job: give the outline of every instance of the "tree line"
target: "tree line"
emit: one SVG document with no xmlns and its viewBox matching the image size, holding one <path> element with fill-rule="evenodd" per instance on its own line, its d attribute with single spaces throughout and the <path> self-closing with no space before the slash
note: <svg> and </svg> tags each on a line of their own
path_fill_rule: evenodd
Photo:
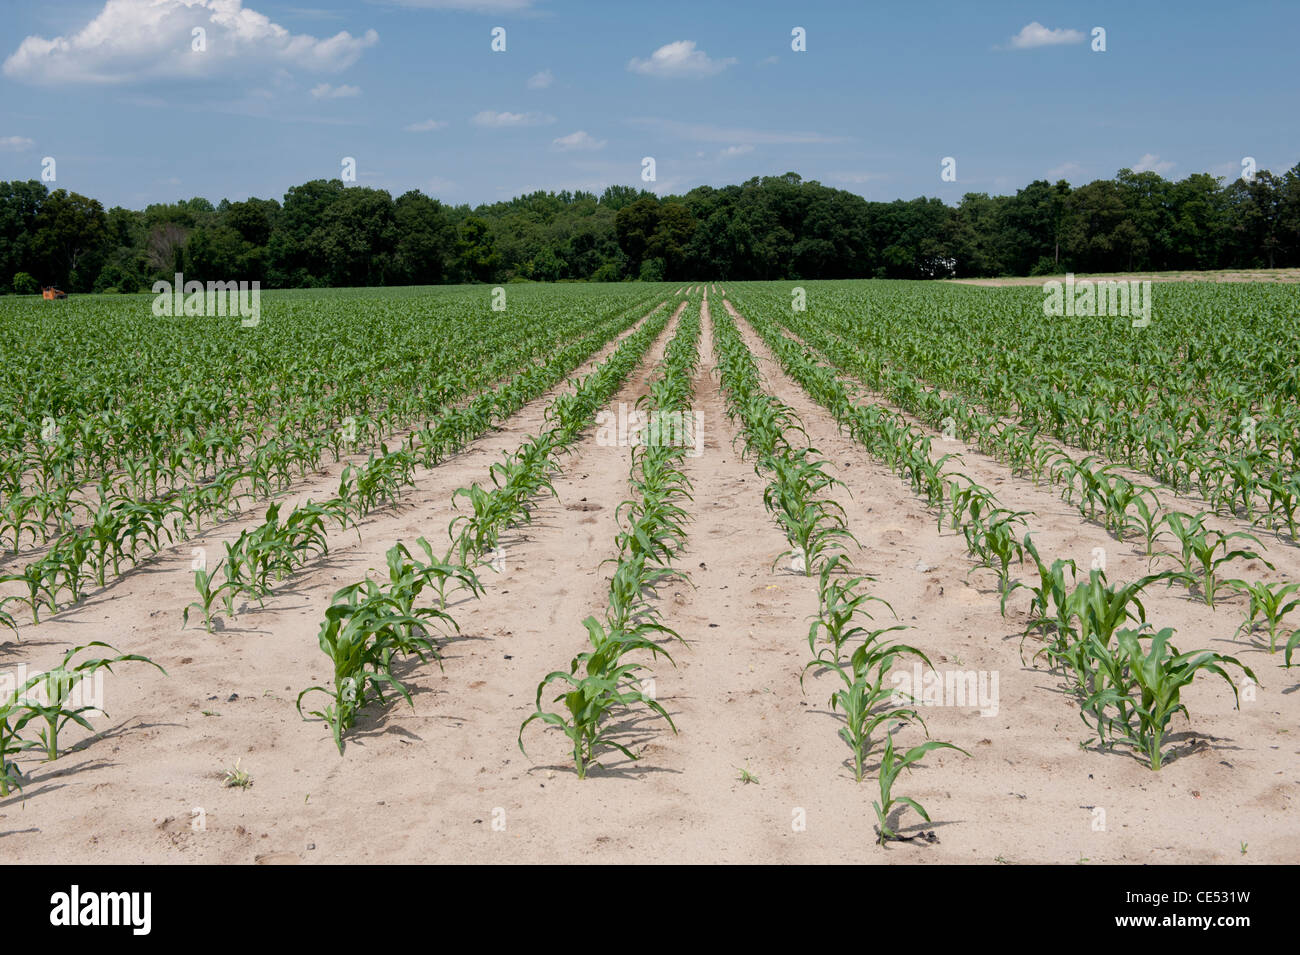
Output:
<svg viewBox="0 0 1300 955">
<path fill-rule="evenodd" d="M 0 292 L 31 293 L 51 284 L 72 292 L 148 291 L 153 282 L 183 272 L 187 280 L 259 280 L 264 288 L 367 286 L 511 281 L 986 277 L 1061 273 L 1300 266 L 1300 168 L 1299 164 L 1280 177 L 1266 171 L 1228 182 L 1202 172 L 1174 182 L 1152 172 L 1119 171 L 1115 177 L 1078 186 L 1038 179 L 1011 195 L 967 194 L 954 206 L 934 197 L 878 202 L 790 174 L 662 197 L 631 186 L 611 186 L 603 192 L 539 192 L 477 207 L 449 205 L 415 190 L 394 198 L 385 190 L 345 185 L 341 180 L 315 180 L 290 188 L 281 201 L 259 198 L 215 204 L 200 197 L 131 211 L 33 180 L 0 183 Z"/>
</svg>

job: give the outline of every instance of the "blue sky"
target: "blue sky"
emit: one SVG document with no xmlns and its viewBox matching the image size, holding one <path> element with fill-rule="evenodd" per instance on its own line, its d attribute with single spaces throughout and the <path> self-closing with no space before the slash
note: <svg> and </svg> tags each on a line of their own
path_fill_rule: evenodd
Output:
<svg viewBox="0 0 1300 955">
<path fill-rule="evenodd" d="M 339 175 L 345 155 L 357 160 L 357 183 L 400 193 L 415 187 L 448 202 L 486 203 L 536 189 L 601 189 L 610 184 L 639 185 L 663 194 L 791 171 L 875 199 L 1011 192 L 1037 177 L 1086 182 L 1128 166 L 1178 179 L 1197 171 L 1234 177 L 1245 155 L 1278 173 L 1300 161 L 1299 3 L 818 2 L 482 0 L 5 0 L 0 15 L 0 180 L 40 178 L 42 158 L 55 157 L 57 185 L 129 207 L 199 195 L 211 198 L 282 197 L 287 186 Z M 957 182 L 941 182 L 940 161 L 955 157 Z M 655 157 L 656 182 L 640 180 L 644 156 Z M 806 52 L 791 50 L 792 28 L 806 29 Z M 1106 29 L 1106 52 L 1092 51 L 1092 29 Z M 493 28 L 505 28 L 505 52 L 491 50 Z M 192 50 L 194 26 L 206 29 L 204 51 Z"/>
</svg>

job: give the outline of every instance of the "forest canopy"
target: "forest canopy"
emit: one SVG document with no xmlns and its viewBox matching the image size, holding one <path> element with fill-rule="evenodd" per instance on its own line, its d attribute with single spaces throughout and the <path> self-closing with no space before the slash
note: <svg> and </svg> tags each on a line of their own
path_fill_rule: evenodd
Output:
<svg viewBox="0 0 1300 955">
<path fill-rule="evenodd" d="M 541 191 L 478 207 L 446 204 L 417 190 L 394 197 L 382 190 L 317 179 L 289 189 L 282 199 L 210 200 L 195 198 L 131 211 L 33 180 L 0 183 L 0 292 L 32 293 L 49 284 L 74 292 L 148 290 L 153 281 L 183 272 L 188 281 L 258 281 L 270 288 L 573 280 L 796 279 L 985 277 L 1058 273 L 1300 266 L 1300 163 L 1282 176 L 1260 171 L 1251 182 L 1194 174 L 1173 182 L 1153 172 L 1119 171 L 1115 177 L 1075 187 L 1064 181 L 1035 180 L 1012 195 L 966 194 L 954 207 L 935 197 L 878 202 L 789 173 L 718 188 L 702 186 L 681 195 L 659 196 L 630 186 L 611 186 L 602 193 Z"/>
</svg>

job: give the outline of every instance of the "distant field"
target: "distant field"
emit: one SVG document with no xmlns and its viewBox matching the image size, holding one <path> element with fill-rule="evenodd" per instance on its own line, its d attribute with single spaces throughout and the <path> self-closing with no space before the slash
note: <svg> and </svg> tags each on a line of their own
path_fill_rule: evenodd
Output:
<svg viewBox="0 0 1300 955">
<path fill-rule="evenodd" d="M 1097 278 L 1189 282 L 1278 282 L 1289 283 L 1300 282 L 1300 269 L 1292 268 L 1276 269 L 1118 273 L 1076 273 L 1076 278 L 1099 279 Z M 1064 278 L 1064 272 L 1058 275 L 981 279 L 955 279 L 946 281 L 967 284 L 996 286 L 1019 285 L 1041 285 L 1050 280 L 1060 280 Z"/>
<path fill-rule="evenodd" d="M 154 317 L 149 295 L 0 300 L 0 836 L 10 862 L 674 861 L 1143 863 L 1300 862 L 1294 807 L 1300 690 L 1300 548 L 1300 292 L 1289 269 L 1271 285 L 1231 272 L 1158 290 L 1148 325 L 1123 315 L 1046 318 L 1042 290 L 928 282 L 709 282 L 482 286 L 265 292 L 255 328 L 229 317 Z M 147 656 L 103 669 L 76 663 L 120 654 Z"/>
</svg>

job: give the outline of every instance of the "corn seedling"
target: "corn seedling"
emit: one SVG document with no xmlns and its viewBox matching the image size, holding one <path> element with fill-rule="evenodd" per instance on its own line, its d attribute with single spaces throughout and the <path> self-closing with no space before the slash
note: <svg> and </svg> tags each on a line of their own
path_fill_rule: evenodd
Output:
<svg viewBox="0 0 1300 955">
<path fill-rule="evenodd" d="M 871 578 L 860 576 L 849 578 L 839 577 L 835 574 L 845 564 L 842 555 L 836 555 L 823 565 L 820 575 L 819 599 L 821 610 L 810 626 L 808 634 L 809 651 L 820 659 L 827 649 L 816 650 L 818 635 L 823 635 L 823 641 L 831 645 L 831 661 L 839 661 L 844 647 L 850 640 L 861 638 L 868 642 L 878 639 L 881 634 L 907 628 L 901 625 L 875 630 L 854 623 L 859 614 L 870 620 L 871 616 L 864 608 L 870 602 L 879 602 L 894 612 L 892 606 L 882 598 L 859 591 L 860 585 Z"/>
<path fill-rule="evenodd" d="M 94 705 L 73 706 L 75 689 L 85 680 L 101 670 L 112 672 L 113 664 L 125 662 L 143 662 L 155 667 L 166 676 L 166 670 L 146 657 L 134 654 L 121 654 L 114 657 L 92 658 L 73 663 L 74 657 L 83 651 L 100 647 L 110 650 L 115 649 L 103 642 L 94 641 L 68 650 L 58 667 L 29 679 L 20 692 L 13 706 L 15 717 L 12 727 L 14 734 L 20 731 L 30 722 L 42 722 L 37 731 L 37 743 L 45 751 L 48 762 L 59 757 L 58 734 L 68 723 L 73 722 L 93 732 L 93 728 L 85 714 L 98 711 Z"/>
<path fill-rule="evenodd" d="M 878 844 L 883 846 L 887 840 L 898 838 L 898 833 L 889 825 L 889 817 L 895 805 L 913 808 L 927 823 L 931 821 L 927 812 L 917 801 L 909 797 L 894 795 L 894 786 L 901 772 L 919 763 L 927 753 L 939 749 L 952 749 L 969 756 L 967 752 L 950 743 L 930 740 L 909 749 L 900 755 L 893 745 L 893 731 L 888 731 L 879 769 L 879 799 L 872 802 L 878 821 Z"/>
<path fill-rule="evenodd" d="M 1243 624 L 1239 627 L 1237 633 L 1244 631 L 1248 634 L 1254 633 L 1257 619 L 1267 626 L 1269 654 L 1276 653 L 1279 632 L 1283 619 L 1300 604 L 1300 598 L 1286 600 L 1290 596 L 1300 590 L 1300 583 L 1273 583 L 1262 581 L 1251 583 L 1241 580 L 1229 580 L 1224 583 L 1233 589 L 1248 595 L 1249 601 Z"/>
<path fill-rule="evenodd" d="M 312 693 L 324 693 L 330 700 L 323 709 L 308 712 L 328 723 L 340 755 L 344 750 L 343 735 L 355 725 L 358 712 L 373 701 L 386 702 L 384 687 L 393 690 L 413 708 L 414 704 L 407 689 L 391 672 L 396 655 L 413 655 L 424 663 L 427 654 L 437 655 L 429 636 L 431 623 L 442 622 L 455 627 L 455 621 L 441 609 L 428 608 L 410 609 L 409 591 L 402 589 L 396 594 L 386 593 L 374 581 L 366 580 L 338 591 L 320 627 L 319 645 L 334 664 L 333 688 L 314 686 L 302 691 L 297 698 L 297 709 L 301 716 L 303 698 Z"/>
<path fill-rule="evenodd" d="M 1230 561 L 1257 559 L 1271 570 L 1274 566 L 1253 550 L 1243 548 L 1229 549 L 1230 541 L 1237 539 L 1247 539 L 1259 545 L 1258 539 L 1245 531 L 1223 532 L 1203 527 L 1203 514 L 1193 519 L 1180 512 L 1167 515 L 1166 522 L 1180 543 L 1184 574 L 1189 577 L 1195 576 L 1202 596 L 1208 606 L 1213 608 L 1218 595 L 1225 585 L 1219 578 L 1219 569 Z"/>
<path fill-rule="evenodd" d="M 844 687 L 834 692 L 830 700 L 831 710 L 843 712 L 844 724 L 838 733 L 853 753 L 855 781 L 862 782 L 865 762 L 873 749 L 873 735 L 878 727 L 892 721 L 917 721 L 924 729 L 925 723 L 913 706 L 898 704 L 899 693 L 887 684 L 889 672 L 900 658 L 909 656 L 916 657 L 930 667 L 929 659 L 916 648 L 901 644 L 878 644 L 873 640 L 861 644 L 851 656 L 847 666 L 822 659 L 813 660 L 805 667 L 826 667 L 835 671 L 845 683 Z"/>
<path fill-rule="evenodd" d="M 223 562 L 219 560 L 211 569 L 202 568 L 195 570 L 195 587 L 199 594 L 200 599 L 188 605 L 183 612 L 183 627 L 187 625 L 190 611 L 196 608 L 203 613 L 205 629 L 211 634 L 216 601 L 230 588 L 230 582 L 214 585 L 215 577 Z"/>
<path fill-rule="evenodd" d="M 1223 667 L 1229 665 L 1239 668 L 1254 682 L 1258 682 L 1253 672 L 1234 658 L 1206 650 L 1181 653 L 1170 643 L 1173 633 L 1170 627 L 1153 634 L 1131 629 L 1120 630 L 1116 635 L 1116 646 L 1112 647 L 1093 633 L 1089 638 L 1092 654 L 1097 663 L 1096 687 L 1084 703 L 1083 712 L 1085 723 L 1093 717 L 1100 742 L 1129 745 L 1142 756 L 1152 770 L 1160 770 L 1164 756 L 1163 749 L 1172 717 L 1178 713 L 1190 718 L 1186 707 L 1181 701 L 1181 692 L 1201 670 L 1219 676 L 1228 683 L 1237 699 L 1237 687 Z M 1151 641 L 1144 651 L 1141 641 L 1145 639 Z"/>
</svg>

